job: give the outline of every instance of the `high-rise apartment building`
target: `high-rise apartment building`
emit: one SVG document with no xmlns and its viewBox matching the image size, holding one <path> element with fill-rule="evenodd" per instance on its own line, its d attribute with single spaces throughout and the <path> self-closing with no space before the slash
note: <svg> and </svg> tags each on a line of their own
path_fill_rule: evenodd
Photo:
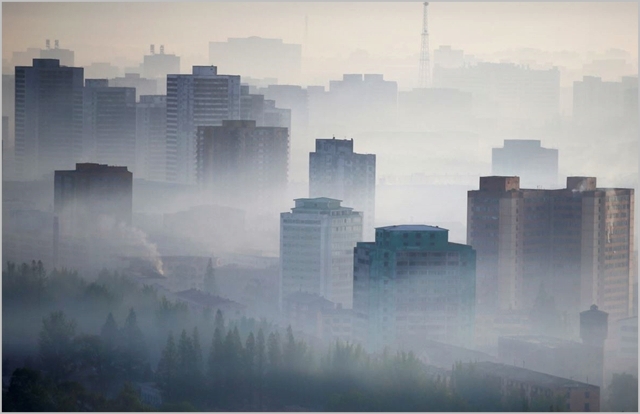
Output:
<svg viewBox="0 0 640 414">
<path fill-rule="evenodd" d="M 164 45 L 160 45 L 159 53 L 155 53 L 155 45 L 150 45 L 150 54 L 144 56 L 142 64 L 140 66 L 140 72 L 141 76 L 147 79 L 154 79 L 158 81 L 158 91 L 153 93 L 165 94 L 167 93 L 166 88 L 167 85 L 165 81 L 170 74 L 180 74 L 180 57 L 173 54 L 164 54 Z"/>
<path fill-rule="evenodd" d="M 504 140 L 504 148 L 492 148 L 492 174 L 496 176 L 518 176 L 520 179 L 520 186 L 527 188 L 556 188 L 558 184 L 558 149 L 542 148 L 540 140 Z"/>
<path fill-rule="evenodd" d="M 130 225 L 132 218 L 132 190 L 133 174 L 124 167 L 118 167 L 89 163 L 76 164 L 76 169 L 67 171 L 55 171 L 54 186 L 54 211 L 59 221 L 59 229 L 60 235 L 81 236 L 93 225 L 98 225 L 100 218 L 104 216 Z"/>
<path fill-rule="evenodd" d="M 330 81 L 329 94 L 331 121 L 341 126 L 346 132 L 368 130 L 387 130 L 395 126 L 397 111 L 397 105 L 398 89 L 397 82 L 384 80 L 383 74 L 344 74 L 342 80 Z"/>
<path fill-rule="evenodd" d="M 635 121 L 636 125 L 638 117 L 638 77 L 624 77 L 618 82 L 612 82 L 602 81 L 601 77 L 589 76 L 584 76 L 582 81 L 575 81 L 573 85 L 573 120 L 579 125 L 591 126 L 608 123 L 612 125 L 624 119 Z"/>
<path fill-rule="evenodd" d="M 158 84 L 160 82 L 156 79 L 151 79 L 143 78 L 137 73 L 125 73 L 123 77 L 115 77 L 109 80 L 109 86 L 114 87 L 121 87 L 136 88 L 136 99 L 139 100 L 142 95 L 154 95 L 158 94 Z M 163 78 L 163 83 L 165 83 Z"/>
<path fill-rule="evenodd" d="M 316 151 L 309 154 L 309 197 L 326 197 L 342 200 L 346 205 L 351 206 L 357 211 L 363 212 L 363 235 L 365 242 L 374 240 L 375 212 L 376 158 L 375 154 L 358 154 L 353 152 L 353 140 L 339 140 L 333 139 L 316 139 Z"/>
<path fill-rule="evenodd" d="M 62 67 L 57 59 L 34 59 L 32 67 L 18 66 L 15 71 L 15 152 L 18 177 L 23 180 L 33 180 L 52 173 L 57 169 L 71 168 L 82 156 L 83 110 L 83 68 Z"/>
<path fill-rule="evenodd" d="M 187 184 L 196 184 L 196 147 L 197 129 L 201 126 L 221 126 L 223 120 L 240 120 L 240 76 L 228 75 L 218 75 L 216 66 L 194 66 L 191 75 L 177 75 L 171 74 L 167 76 L 167 116 L 166 127 L 167 149 L 167 180 Z"/>
<path fill-rule="evenodd" d="M 474 111 L 476 116 L 484 118 L 499 118 L 545 122 L 547 120 L 556 118 L 560 113 L 560 73 L 558 69 L 539 70 L 531 69 L 525 66 L 508 63 L 499 63 L 481 62 L 474 65 L 469 65 L 448 68 L 436 66 L 434 70 L 434 86 L 438 88 L 450 88 L 472 93 L 474 101 Z"/>
<path fill-rule="evenodd" d="M 85 83 L 84 98 L 84 134 L 83 145 L 84 159 L 91 162 L 128 167 L 132 172 L 136 172 L 136 92 L 135 88 L 109 87 L 107 79 L 87 79 Z"/>
<path fill-rule="evenodd" d="M 153 181 L 166 181 L 167 150 L 166 135 L 166 96 L 162 95 L 141 95 L 139 101 L 136 105 L 136 177 Z"/>
<path fill-rule="evenodd" d="M 322 198 L 296 199 L 294 209 L 280 215 L 280 305 L 290 295 L 300 291 L 319 295 L 347 309 L 353 306 L 353 250 L 356 245 L 362 238 L 362 213 L 354 211 L 353 208 L 341 206 L 340 200 L 321 197 Z"/>
<path fill-rule="evenodd" d="M 55 59 L 60 61 L 60 65 L 70 67 L 74 66 L 74 59 L 75 55 L 74 51 L 67 49 L 60 49 L 58 40 L 54 40 L 54 47 L 52 48 L 50 44 L 50 40 L 46 39 L 45 49 L 40 50 L 40 58 L 45 59 Z"/>
<path fill-rule="evenodd" d="M 608 313 L 613 321 L 627 317 L 631 309 L 631 261 L 634 239 L 634 189 L 598 188 L 594 177 L 568 177 L 566 188 L 555 190 L 521 189 L 518 177 L 494 177 L 480 177 L 480 189 L 468 192 L 468 209 L 467 242 L 477 250 L 477 298 L 479 311 L 489 313 L 499 310 L 531 308 L 541 287 L 552 296 L 559 311 L 566 312 L 576 325 L 579 311 L 595 304 Z"/>
<path fill-rule="evenodd" d="M 257 127 L 255 121 L 223 121 L 221 126 L 198 127 L 198 139 L 197 162 L 198 182 L 211 196 L 218 203 L 246 209 L 254 209 L 260 212 L 270 212 L 281 211 L 287 186 L 289 137 L 287 128 L 271 127 Z"/>
<path fill-rule="evenodd" d="M 381 351 L 386 346 L 405 348 L 414 348 L 429 339 L 473 348 L 475 304 L 475 251 L 469 246 L 449 242 L 447 229 L 423 225 L 398 225 L 376 229 L 375 242 L 359 242 L 354 251 L 354 302 L 353 311 L 363 320 L 364 331 L 358 334 L 362 343 L 372 351 Z"/>
<path fill-rule="evenodd" d="M 268 78 L 275 78 L 282 82 L 292 83 L 299 82 L 301 71 L 301 45 L 284 43 L 282 39 L 268 39 L 253 36 L 246 38 L 228 38 L 226 42 L 209 42 L 209 59 L 211 64 L 218 66 L 228 73 L 241 73 L 245 76 L 261 79 Z"/>
</svg>

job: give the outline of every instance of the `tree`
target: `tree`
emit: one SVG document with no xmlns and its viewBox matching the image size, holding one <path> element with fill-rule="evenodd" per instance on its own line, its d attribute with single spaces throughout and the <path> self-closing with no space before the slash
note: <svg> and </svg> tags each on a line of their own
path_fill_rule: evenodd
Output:
<svg viewBox="0 0 640 414">
<path fill-rule="evenodd" d="M 204 290 L 208 293 L 213 295 L 217 295 L 218 291 L 215 276 L 215 271 L 213 267 L 212 260 L 210 257 L 209 259 L 204 279 Z"/>
<path fill-rule="evenodd" d="M 269 335 L 268 342 L 268 357 L 270 370 L 274 371 L 279 369 L 281 365 L 282 355 L 280 345 L 280 337 L 278 332 L 272 333 Z"/>
<path fill-rule="evenodd" d="M 72 320 L 68 320 L 62 311 L 52 312 L 48 318 L 43 319 L 43 327 L 39 336 L 39 349 L 40 357 L 45 368 L 53 378 L 60 379 L 68 375 L 72 371 L 73 357 L 73 340 L 75 335 L 76 323 Z"/>
<path fill-rule="evenodd" d="M 47 384 L 43 379 L 41 373 L 37 371 L 25 368 L 19 368 L 13 372 L 7 394 L 3 396 L 3 411 L 31 412 L 32 411 L 55 411 L 55 407 L 51 393 L 51 384 Z"/>
<path fill-rule="evenodd" d="M 163 393 L 165 398 L 171 400 L 175 394 L 175 387 L 178 377 L 179 357 L 177 347 L 172 333 L 170 332 L 160 360 L 158 364 L 156 375 L 158 384 Z"/>
<path fill-rule="evenodd" d="M 264 372 L 266 365 L 265 342 L 264 334 L 262 329 L 259 328 L 256 340 L 256 348 L 255 367 L 256 385 L 258 396 L 258 407 L 261 411 L 262 407 L 262 403 L 263 383 Z"/>
<path fill-rule="evenodd" d="M 148 352 L 144 336 L 139 327 L 137 321 L 137 316 L 135 310 L 131 308 L 122 330 L 120 337 L 122 341 L 122 351 L 121 356 L 125 374 L 127 379 L 132 380 L 137 380 L 143 378 L 148 362 Z"/>
<path fill-rule="evenodd" d="M 119 412 L 135 412 L 150 411 L 149 407 L 145 406 L 141 401 L 137 392 L 131 383 L 125 382 L 122 389 L 116 397 L 115 399 L 109 402 L 108 407 L 110 411 Z"/>
<path fill-rule="evenodd" d="M 246 390 L 251 402 L 253 399 L 253 395 L 255 388 L 256 379 L 255 378 L 255 370 L 256 348 L 255 338 L 252 331 L 248 336 L 245 344 L 245 348 L 243 354 L 243 370 L 246 386 Z"/>
</svg>

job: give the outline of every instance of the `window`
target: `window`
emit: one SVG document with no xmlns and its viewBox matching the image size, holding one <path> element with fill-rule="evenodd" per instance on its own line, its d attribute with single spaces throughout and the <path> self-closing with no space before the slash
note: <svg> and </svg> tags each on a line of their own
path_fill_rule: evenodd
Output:
<svg viewBox="0 0 640 414">
<path fill-rule="evenodd" d="M 590 410 L 590 405 L 589 403 L 585 403 L 584 407 L 584 411 L 587 412 L 591 411 Z"/>
</svg>

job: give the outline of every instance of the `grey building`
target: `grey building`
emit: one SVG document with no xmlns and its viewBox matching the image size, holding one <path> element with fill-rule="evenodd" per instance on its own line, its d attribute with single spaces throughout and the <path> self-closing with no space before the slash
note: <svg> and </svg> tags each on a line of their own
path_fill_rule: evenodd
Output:
<svg viewBox="0 0 640 414">
<path fill-rule="evenodd" d="M 354 210 L 364 212 L 363 227 L 365 241 L 372 241 L 374 237 L 375 215 L 376 156 L 372 154 L 358 154 L 353 152 L 353 140 L 338 140 L 334 139 L 316 139 L 316 151 L 309 154 L 309 197 L 327 197 L 342 200 L 346 205 L 353 206 Z"/>
<path fill-rule="evenodd" d="M 136 177 L 153 181 L 167 181 L 167 175 L 166 111 L 166 96 L 162 95 L 141 95 L 139 101 L 136 105 Z"/>
<path fill-rule="evenodd" d="M 17 66 L 15 72 L 15 149 L 17 173 L 21 180 L 33 180 L 52 173 L 57 169 L 71 168 L 82 157 L 83 107 L 83 68 L 63 67 L 57 59 L 34 59 L 32 66 Z"/>
<path fill-rule="evenodd" d="M 78 163 L 75 170 L 61 171 L 55 171 L 54 186 L 54 212 L 58 218 L 60 235 L 67 236 L 74 236 L 83 235 L 92 225 L 96 225 L 101 216 L 113 218 L 117 222 L 121 222 L 130 225 L 132 218 L 132 190 L 133 174 L 124 167 L 115 167 L 90 163 Z"/>
<path fill-rule="evenodd" d="M 159 81 L 156 79 L 152 79 L 142 78 L 138 73 L 125 73 L 123 77 L 115 77 L 109 80 L 109 86 L 116 87 L 122 87 L 135 88 L 137 100 L 140 100 L 141 95 L 154 95 L 158 94 L 158 85 Z"/>
<path fill-rule="evenodd" d="M 135 88 L 109 87 L 107 79 L 87 79 L 85 83 L 84 100 L 84 160 L 112 165 L 128 167 L 134 173 L 136 169 L 136 93 Z"/>
<path fill-rule="evenodd" d="M 289 137 L 287 128 L 257 126 L 255 121 L 223 121 L 221 126 L 198 127 L 198 139 L 197 162 L 198 182 L 217 202 L 254 211 L 274 213 L 282 209 L 287 186 Z"/>
<path fill-rule="evenodd" d="M 280 301 L 281 307 L 289 295 L 298 292 L 305 292 L 319 295 L 347 309 L 353 308 L 353 249 L 362 238 L 362 213 L 354 211 L 353 208 L 341 206 L 340 200 L 322 198 L 296 199 L 294 208 L 280 215 Z"/>
<path fill-rule="evenodd" d="M 557 188 L 558 184 L 558 149 L 542 148 L 540 140 L 504 140 L 504 148 L 492 148 L 492 174 L 496 176 L 516 176 L 520 177 L 520 185 L 524 188 Z"/>
<path fill-rule="evenodd" d="M 196 184 L 196 150 L 197 128 L 201 126 L 221 126 L 223 120 L 240 120 L 241 103 L 240 76 L 230 75 L 218 75 L 216 66 L 194 66 L 191 75 L 181 75 L 171 74 L 167 76 L 167 119 L 166 127 L 167 149 L 167 180 L 187 184 Z"/>
<path fill-rule="evenodd" d="M 282 39 L 268 39 L 253 36 L 246 38 L 228 38 L 226 42 L 209 42 L 209 60 L 212 65 L 216 65 L 229 73 L 240 73 L 244 76 L 260 79 L 267 78 L 275 78 L 282 82 L 298 82 L 301 72 L 301 64 L 302 58 L 301 45 L 284 43 Z"/>
<path fill-rule="evenodd" d="M 75 55 L 74 51 L 67 49 L 59 49 L 59 40 L 54 40 L 54 46 L 52 49 L 50 44 L 50 40 L 47 39 L 46 42 L 45 49 L 40 50 L 40 58 L 45 59 L 54 59 L 59 60 L 61 66 L 73 67 Z"/>
<path fill-rule="evenodd" d="M 144 56 L 143 61 L 140 67 L 141 77 L 148 79 L 154 79 L 158 81 L 159 90 L 153 93 L 166 94 L 166 85 L 165 81 L 169 74 L 180 74 L 180 57 L 173 54 L 164 54 L 164 45 L 160 46 L 159 53 L 156 53 L 154 45 L 150 45 L 150 54 Z"/>
</svg>

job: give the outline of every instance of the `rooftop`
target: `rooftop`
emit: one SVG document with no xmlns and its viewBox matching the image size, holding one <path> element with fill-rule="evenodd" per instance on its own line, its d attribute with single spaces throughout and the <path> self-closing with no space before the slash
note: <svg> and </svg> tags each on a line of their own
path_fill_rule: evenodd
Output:
<svg viewBox="0 0 640 414">
<path fill-rule="evenodd" d="M 508 336 L 501 336 L 500 339 L 505 339 L 515 341 L 525 342 L 530 344 L 534 344 L 550 348 L 555 348 L 572 346 L 581 345 L 577 342 L 563 339 L 551 337 L 536 335 L 510 335 Z"/>
<path fill-rule="evenodd" d="M 503 364 L 485 361 L 475 364 L 478 371 L 489 374 L 493 374 L 523 383 L 534 384 L 538 386 L 559 387 L 563 387 L 572 388 L 581 387 L 600 388 L 595 385 L 585 383 L 573 380 L 546 374 L 524 368 Z"/>
<path fill-rule="evenodd" d="M 448 231 L 448 229 L 441 228 L 437 226 L 421 225 L 418 224 L 414 225 L 398 225 L 375 228 L 378 229 L 388 231 L 406 232 L 409 231 L 423 231 L 436 232 Z"/>
</svg>

